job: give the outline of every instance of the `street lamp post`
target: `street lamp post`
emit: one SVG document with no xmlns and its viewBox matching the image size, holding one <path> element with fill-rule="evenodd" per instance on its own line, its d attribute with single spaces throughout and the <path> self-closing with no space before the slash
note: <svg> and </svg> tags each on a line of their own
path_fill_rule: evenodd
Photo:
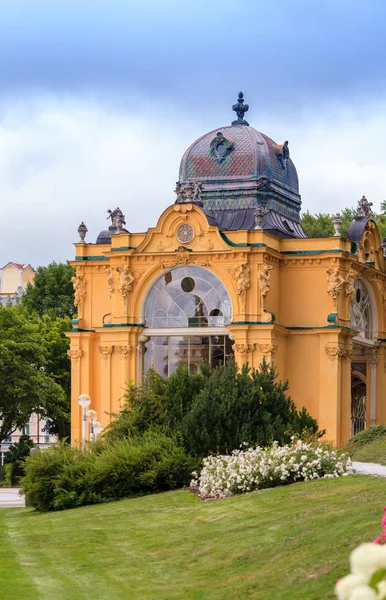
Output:
<svg viewBox="0 0 386 600">
<path fill-rule="evenodd" d="M 91 401 L 90 397 L 86 394 L 81 394 L 78 398 L 78 403 L 82 409 L 82 448 L 84 452 L 86 448 L 87 426 L 87 419 L 86 410 L 89 405 L 90 405 Z"/>
<path fill-rule="evenodd" d="M 95 423 L 97 422 L 97 413 L 95 410 L 91 409 L 87 411 L 86 416 L 87 420 L 90 424 L 90 442 L 94 442 L 95 441 L 94 432 Z"/>
<path fill-rule="evenodd" d="M 102 425 L 99 421 L 95 421 L 94 425 L 95 441 L 97 441 L 98 437 L 103 430 L 103 426 Z"/>
</svg>

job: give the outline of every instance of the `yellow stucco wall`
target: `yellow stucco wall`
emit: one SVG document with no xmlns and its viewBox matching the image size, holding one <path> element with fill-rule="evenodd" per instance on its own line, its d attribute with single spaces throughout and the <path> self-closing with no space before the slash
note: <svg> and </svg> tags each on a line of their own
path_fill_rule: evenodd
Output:
<svg viewBox="0 0 386 600">
<path fill-rule="evenodd" d="M 378 232 L 372 221 L 366 228 L 366 249 L 362 243 L 356 255 L 351 253 L 351 242 L 339 237 L 320 239 L 279 239 L 261 230 L 220 233 L 216 227 L 210 226 L 199 207 L 189 204 L 175 204 L 162 214 L 156 227 L 143 234 L 120 233 L 112 236 L 112 245 L 76 244 L 76 259 L 72 263 L 78 275 L 74 281 L 79 316 L 70 335 L 72 367 L 72 440 L 80 440 L 80 411 L 77 401 L 79 393 L 88 393 L 103 425 L 111 419 L 111 414 L 119 409 L 125 387 L 129 381 L 137 382 L 140 377 L 138 349 L 143 332 L 143 306 L 149 290 L 162 273 L 181 265 L 198 265 L 210 270 L 222 281 L 230 295 L 233 309 L 232 322 L 227 328 L 233 337 L 236 361 L 258 367 L 263 358 L 276 363 L 280 379 L 288 379 L 291 396 L 299 408 L 305 406 L 327 433 L 326 438 L 340 444 L 350 437 L 351 363 L 354 357 L 372 364 L 376 380 L 376 405 L 371 418 L 381 423 L 386 417 L 385 401 L 384 348 L 386 341 L 384 318 L 384 265 Z M 371 291 L 377 314 L 377 343 L 368 348 L 352 344 L 355 333 L 350 328 L 350 277 L 362 277 Z M 192 241 L 182 246 L 175 235 L 178 228 L 183 223 L 193 226 L 194 234 Z M 120 294 L 119 275 L 123 268 L 129 276 L 131 290 Z M 267 267 L 268 278 L 263 276 Z M 368 406 L 370 423 L 370 400 Z"/>
<path fill-rule="evenodd" d="M 0 292 L 7 294 L 12 294 L 16 293 L 18 287 L 21 286 L 25 290 L 28 282 L 33 282 L 34 276 L 34 272 L 31 266 L 27 265 L 24 269 L 20 269 L 12 263 L 10 263 L 4 267 L 1 272 L 1 287 Z"/>
</svg>

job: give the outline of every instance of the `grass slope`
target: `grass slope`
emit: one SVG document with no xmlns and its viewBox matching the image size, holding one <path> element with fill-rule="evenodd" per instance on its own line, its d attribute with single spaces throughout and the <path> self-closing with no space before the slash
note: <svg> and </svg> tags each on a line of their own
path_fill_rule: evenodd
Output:
<svg viewBox="0 0 386 600">
<path fill-rule="evenodd" d="M 381 478 L 352 476 L 339 479 L 310 482 L 253 493 L 216 502 L 204 503 L 188 492 L 180 491 L 76 509 L 60 513 L 38 514 L 30 509 L 1 509 L 0 514 L 0 597 L 24 600 L 81 600 L 85 599 L 134 600 L 249 600 L 316 600 L 332 598 L 335 581 L 347 572 L 349 551 L 363 541 L 370 541 L 379 533 L 382 508 L 386 503 L 386 481 Z"/>
<path fill-rule="evenodd" d="M 386 436 L 385 438 L 379 439 L 358 448 L 352 453 L 352 460 L 362 462 L 377 463 L 386 466 Z"/>
</svg>

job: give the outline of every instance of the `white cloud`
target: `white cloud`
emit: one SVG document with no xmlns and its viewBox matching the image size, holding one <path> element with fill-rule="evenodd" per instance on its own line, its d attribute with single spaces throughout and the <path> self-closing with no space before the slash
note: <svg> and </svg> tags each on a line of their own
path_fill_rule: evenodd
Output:
<svg viewBox="0 0 386 600">
<path fill-rule="evenodd" d="M 0 196 L 4 207 L 0 227 L 2 255 L 0 261 L 30 262 L 35 266 L 55 260 L 60 261 L 74 257 L 72 242 L 77 240 L 76 226 L 84 219 L 89 229 L 87 241 L 94 242 L 99 231 L 107 226 L 106 209 L 120 206 L 125 214 L 129 231 L 141 231 L 155 225 L 160 213 L 175 200 L 173 191 L 182 154 L 191 142 L 202 134 L 202 124 L 183 115 L 178 119 L 166 116 L 163 107 L 155 105 L 146 117 L 130 112 L 131 102 L 127 112 L 96 103 L 91 99 L 68 98 L 60 100 L 46 97 L 32 102 L 3 104 L 0 126 Z M 292 156 L 298 171 L 304 210 L 331 212 L 354 205 L 364 193 L 377 209 L 380 201 L 386 197 L 383 178 L 386 161 L 386 147 L 383 141 L 383 133 L 386 129 L 386 107 L 379 103 L 364 115 L 334 107 L 333 118 L 330 110 L 317 117 L 306 113 L 295 122 L 287 123 L 272 114 L 262 120 L 261 129 L 279 142 L 289 139 Z"/>
</svg>

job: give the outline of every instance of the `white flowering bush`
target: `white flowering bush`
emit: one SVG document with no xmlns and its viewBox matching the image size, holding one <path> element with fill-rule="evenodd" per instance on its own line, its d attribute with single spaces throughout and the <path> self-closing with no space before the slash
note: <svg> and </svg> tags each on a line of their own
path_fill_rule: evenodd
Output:
<svg viewBox="0 0 386 600">
<path fill-rule="evenodd" d="M 306 481 L 315 479 L 344 476 L 353 473 L 351 460 L 348 455 L 340 453 L 329 445 L 324 443 L 309 443 L 293 438 L 291 444 L 280 446 L 275 442 L 270 448 L 257 447 L 234 451 L 229 455 L 210 456 L 203 460 L 203 467 L 199 475 L 195 472 L 191 485 L 202 499 L 216 499 L 260 489 L 288 484 L 298 481 Z"/>
<path fill-rule="evenodd" d="M 386 600 L 386 507 L 385 507 L 382 521 L 383 533 L 375 539 L 373 543 L 365 543 L 356 548 L 351 554 L 350 561 L 351 573 L 338 581 L 335 588 L 335 592 L 339 600 Z"/>
</svg>

